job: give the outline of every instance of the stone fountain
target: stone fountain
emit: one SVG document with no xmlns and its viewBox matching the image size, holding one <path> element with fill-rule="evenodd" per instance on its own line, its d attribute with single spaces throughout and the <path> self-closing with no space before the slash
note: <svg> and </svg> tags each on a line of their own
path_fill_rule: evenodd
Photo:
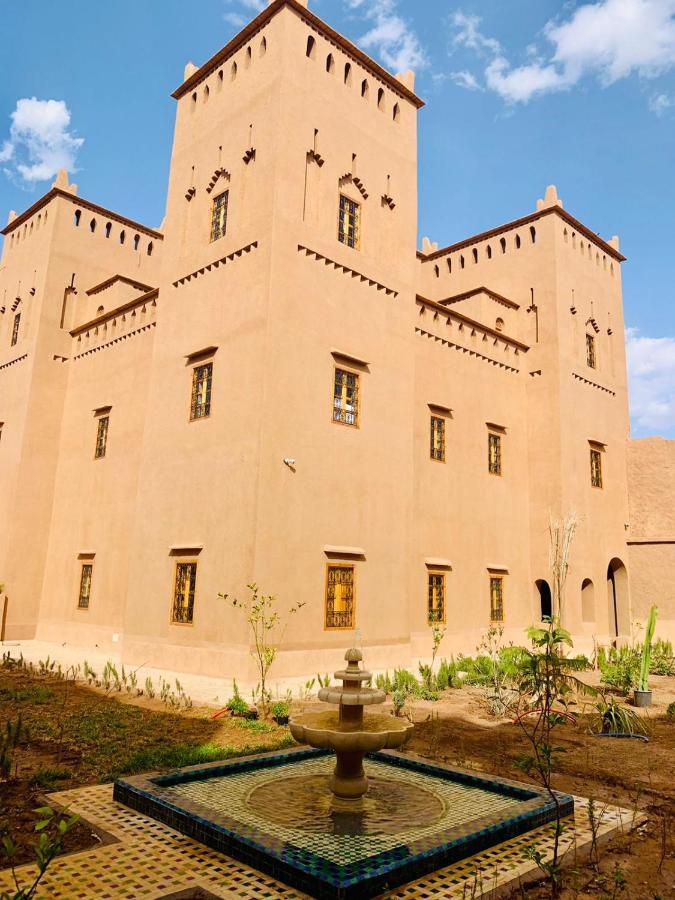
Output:
<svg viewBox="0 0 675 900">
<path fill-rule="evenodd" d="M 366 753 L 400 748 L 413 733 L 413 725 L 407 721 L 384 714 L 364 716 L 364 706 L 382 704 L 386 698 L 385 692 L 365 686 L 372 678 L 371 673 L 359 668 L 363 653 L 354 648 L 345 653 L 348 668 L 334 673 L 334 677 L 343 683 L 342 687 L 327 687 L 319 691 L 319 699 L 324 702 L 338 704 L 338 710 L 327 712 L 309 712 L 291 720 L 290 729 L 294 740 L 317 748 L 334 750 L 336 757 L 335 769 L 328 783 L 334 795 L 342 800 L 356 801 L 368 791 L 368 781 L 363 766 L 363 759 Z"/>
</svg>

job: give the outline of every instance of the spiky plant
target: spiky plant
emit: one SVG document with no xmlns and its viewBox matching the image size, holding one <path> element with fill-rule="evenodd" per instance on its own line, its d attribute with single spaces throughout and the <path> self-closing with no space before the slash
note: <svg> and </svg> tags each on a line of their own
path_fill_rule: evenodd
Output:
<svg viewBox="0 0 675 900">
<path fill-rule="evenodd" d="M 651 661 L 652 642 L 654 635 L 658 609 L 656 606 L 652 606 L 647 621 L 643 646 L 640 672 L 639 683 L 639 691 L 649 691 L 649 673 Z"/>
</svg>

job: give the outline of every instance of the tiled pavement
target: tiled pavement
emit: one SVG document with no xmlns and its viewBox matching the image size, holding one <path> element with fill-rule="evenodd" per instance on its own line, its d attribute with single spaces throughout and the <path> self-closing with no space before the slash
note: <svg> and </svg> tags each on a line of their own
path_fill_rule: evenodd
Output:
<svg viewBox="0 0 675 900">
<path fill-rule="evenodd" d="M 100 785 L 51 795 L 52 802 L 65 806 L 110 836 L 110 840 L 93 849 L 64 856 L 54 862 L 42 882 L 38 897 L 66 900 L 117 900 L 123 898 L 161 898 L 182 890 L 199 887 L 220 898 L 279 898 L 299 900 L 305 896 L 266 876 L 209 849 L 157 822 L 112 802 L 112 785 Z M 411 900 L 478 897 L 489 891 L 526 880 L 538 870 L 526 851 L 535 844 L 544 851 L 551 849 L 553 838 L 553 825 L 547 825 L 386 894 L 387 900 Z M 580 854 L 591 842 L 587 801 L 577 797 L 574 819 L 567 824 L 561 841 L 563 849 Z M 598 836 L 604 838 L 631 824 L 629 811 L 610 806 L 604 810 Z M 0 873 L 0 892 L 12 887 L 11 874 L 7 871 Z"/>
</svg>

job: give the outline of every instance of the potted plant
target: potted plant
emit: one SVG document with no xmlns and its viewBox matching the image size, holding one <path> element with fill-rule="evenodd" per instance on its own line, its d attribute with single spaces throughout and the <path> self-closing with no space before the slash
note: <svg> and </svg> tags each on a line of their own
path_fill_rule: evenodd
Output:
<svg viewBox="0 0 675 900">
<path fill-rule="evenodd" d="M 233 717 L 245 717 L 247 712 L 249 711 L 249 707 L 246 701 L 241 696 L 235 695 L 227 702 L 227 709 L 229 709 Z"/>
<path fill-rule="evenodd" d="M 634 698 L 636 707 L 642 708 L 651 706 L 652 702 L 652 692 L 649 687 L 649 674 L 651 661 L 652 643 L 658 611 L 657 607 L 653 606 L 650 611 L 646 626 L 642 654 L 638 685 L 634 692 Z"/>
<path fill-rule="evenodd" d="M 278 701 L 272 704 L 271 709 L 272 715 L 277 725 L 288 725 L 289 721 L 289 704 L 284 701 Z"/>
</svg>

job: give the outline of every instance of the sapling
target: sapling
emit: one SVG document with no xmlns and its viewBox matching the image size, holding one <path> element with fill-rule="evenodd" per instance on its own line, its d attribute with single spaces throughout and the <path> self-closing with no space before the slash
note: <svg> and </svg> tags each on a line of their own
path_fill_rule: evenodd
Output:
<svg viewBox="0 0 675 900">
<path fill-rule="evenodd" d="M 649 690 L 649 677 L 651 658 L 652 644 L 658 612 L 658 608 L 652 605 L 647 622 L 643 646 L 639 679 L 639 690 L 645 692 Z"/>
</svg>

